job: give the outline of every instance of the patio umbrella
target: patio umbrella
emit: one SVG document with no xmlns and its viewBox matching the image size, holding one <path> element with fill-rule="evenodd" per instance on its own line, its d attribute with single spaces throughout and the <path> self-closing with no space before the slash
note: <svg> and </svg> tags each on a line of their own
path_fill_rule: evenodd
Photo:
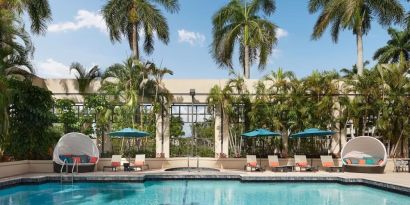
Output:
<svg viewBox="0 0 410 205">
<path fill-rule="evenodd" d="M 115 131 L 108 134 L 112 137 L 123 137 L 123 139 L 121 147 L 121 153 L 123 150 L 123 143 L 125 138 L 137 138 L 149 136 L 149 133 L 142 131 L 131 128 L 124 128 L 124 129 L 117 131 Z"/>
<path fill-rule="evenodd" d="M 316 136 L 325 136 L 332 135 L 336 134 L 336 132 L 328 130 L 322 130 L 315 128 L 311 128 L 309 129 L 305 129 L 304 131 L 297 133 L 291 135 L 291 138 L 302 138 Z"/>
<path fill-rule="evenodd" d="M 248 138 L 269 137 L 272 137 L 281 136 L 281 134 L 277 132 L 273 132 L 269 130 L 265 129 L 257 129 L 252 131 L 244 133 L 240 136 Z M 260 158 L 260 162 L 261 164 L 261 160 Z"/>
<path fill-rule="evenodd" d="M 311 128 L 309 129 L 305 129 L 304 131 L 293 134 L 289 137 L 296 139 L 294 138 L 301 138 L 314 137 L 316 136 L 321 137 L 325 137 L 327 136 L 336 134 L 336 132 L 329 130 L 322 130 L 315 128 Z M 312 164 L 312 160 L 311 158 L 311 162 Z"/>
</svg>

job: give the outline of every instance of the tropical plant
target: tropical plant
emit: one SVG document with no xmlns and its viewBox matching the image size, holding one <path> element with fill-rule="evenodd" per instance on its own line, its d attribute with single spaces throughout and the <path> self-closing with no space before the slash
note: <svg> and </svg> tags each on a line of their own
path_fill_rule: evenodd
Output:
<svg viewBox="0 0 410 205">
<path fill-rule="evenodd" d="M 57 115 L 58 121 L 58 122 L 63 124 L 63 127 L 64 133 L 77 132 L 79 131 L 78 122 L 78 117 L 76 114 L 74 109 L 75 103 L 74 101 L 67 99 L 57 99 L 55 102 L 55 106 L 56 110 L 55 114 Z"/>
<path fill-rule="evenodd" d="M 47 28 L 47 22 L 52 19 L 50 6 L 48 0 L 4 0 L 0 2 L 0 10 L 7 11 L 15 15 L 21 16 L 25 12 L 27 13 L 31 22 L 31 32 L 38 34 L 42 34 L 46 32 Z"/>
<path fill-rule="evenodd" d="M 89 87 L 92 81 L 94 81 L 96 79 L 101 77 L 101 73 L 100 70 L 97 65 L 92 67 L 90 70 L 87 70 L 84 66 L 77 62 L 73 62 L 70 67 L 70 71 L 74 70 L 77 74 L 76 77 L 80 94 L 84 95 Z"/>
<path fill-rule="evenodd" d="M 378 60 L 378 62 L 383 64 L 390 63 L 400 63 L 402 64 L 408 61 L 410 57 L 409 55 L 410 49 L 410 32 L 409 30 L 399 31 L 395 29 L 391 28 L 389 28 L 388 32 L 390 36 L 391 39 L 387 42 L 387 45 L 383 47 L 378 49 L 375 53 L 373 58 L 374 60 Z"/>
<path fill-rule="evenodd" d="M 138 104 L 139 85 L 140 85 L 143 78 L 141 71 L 144 65 L 140 62 L 132 58 L 128 58 L 123 64 L 115 64 L 109 67 L 105 72 L 102 77 L 103 81 L 102 90 L 114 96 L 115 103 L 121 103 L 123 102 L 132 109 L 132 127 L 135 127 L 135 120 L 136 108 Z"/>
<path fill-rule="evenodd" d="M 169 42 L 169 30 L 167 22 L 161 11 L 157 8 L 156 4 L 164 7 L 168 11 L 172 13 L 177 12 L 179 8 L 178 0 L 132 0 L 134 1 L 126 0 L 109 0 L 104 6 L 102 10 L 103 17 L 108 27 L 110 38 L 112 42 L 120 41 L 124 37 L 128 39 L 130 47 L 133 52 L 133 58 L 140 59 L 139 44 L 140 38 L 144 37 L 144 43 L 143 47 L 145 52 L 148 54 L 152 53 L 154 49 L 154 35 L 161 41 L 166 44 Z"/>
<path fill-rule="evenodd" d="M 0 153 L 4 144 L 4 140 L 6 139 L 8 133 L 9 123 L 9 114 L 8 107 L 9 109 L 10 96 L 8 84 L 6 81 L 6 79 L 0 76 Z"/>
<path fill-rule="evenodd" d="M 371 28 L 371 24 L 372 20 L 376 20 L 383 26 L 388 26 L 394 23 L 400 23 L 404 17 L 404 10 L 399 0 L 318 0 L 309 0 L 309 12 L 312 13 L 321 12 L 316 22 L 312 36 L 315 40 L 321 37 L 325 31 L 327 27 L 331 27 L 331 35 L 334 42 L 338 41 L 340 30 L 350 29 L 356 37 L 357 51 L 357 66 L 359 75 L 363 75 L 364 66 L 363 59 L 363 35 L 368 34 Z"/>
<path fill-rule="evenodd" d="M 229 3 L 216 12 L 212 19 L 213 27 L 213 39 L 211 53 L 216 62 L 222 67 L 234 68 L 232 61 L 235 45 L 237 42 L 239 45 L 239 61 L 243 68 L 243 74 L 245 78 L 250 79 L 250 68 L 253 63 L 257 61 L 259 65 L 258 68 L 262 70 L 267 65 L 269 56 L 270 56 L 277 41 L 276 34 L 276 30 L 277 26 L 266 18 L 260 16 L 261 11 L 265 15 L 269 16 L 273 14 L 275 10 L 275 4 L 274 0 L 255 0 L 249 1 L 231 0 Z"/>
<path fill-rule="evenodd" d="M 52 130 L 52 123 L 56 122 L 56 117 L 52 112 L 54 104 L 51 92 L 41 88 L 32 85 L 31 81 L 27 80 L 22 81 L 16 80 L 10 80 L 10 87 L 13 91 L 11 95 L 10 120 L 10 132 L 5 144 L 5 153 L 13 155 L 17 160 L 40 159 L 50 159 L 51 155 L 50 151 L 58 140 L 59 138 L 59 134 Z"/>
</svg>

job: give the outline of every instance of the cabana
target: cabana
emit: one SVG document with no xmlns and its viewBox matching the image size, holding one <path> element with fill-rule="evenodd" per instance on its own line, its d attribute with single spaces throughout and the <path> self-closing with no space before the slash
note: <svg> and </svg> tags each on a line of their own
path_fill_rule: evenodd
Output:
<svg viewBox="0 0 410 205">
<path fill-rule="evenodd" d="M 343 147 L 341 154 L 342 161 L 344 168 L 346 172 L 373 173 L 383 173 L 387 162 L 387 152 L 385 147 L 383 143 L 376 138 L 372 137 L 363 136 L 352 139 Z"/>
<path fill-rule="evenodd" d="M 62 167 L 64 164 L 63 171 L 66 171 L 67 166 L 68 168 L 67 172 L 71 172 L 74 164 L 78 164 L 78 172 L 82 173 L 85 172 L 93 172 L 97 163 L 99 159 L 99 151 L 95 143 L 87 136 L 83 134 L 79 133 L 69 133 L 61 137 L 54 149 L 53 156 L 53 160 L 54 172 L 58 173 L 61 172 Z M 74 170 L 77 170 L 76 166 Z"/>
</svg>

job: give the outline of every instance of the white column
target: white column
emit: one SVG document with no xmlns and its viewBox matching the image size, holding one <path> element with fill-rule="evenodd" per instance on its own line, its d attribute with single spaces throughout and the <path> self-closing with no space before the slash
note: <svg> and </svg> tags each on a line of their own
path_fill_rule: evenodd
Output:
<svg viewBox="0 0 410 205">
<path fill-rule="evenodd" d="M 226 115 L 222 120 L 222 116 L 220 112 L 221 111 L 216 111 L 215 118 L 215 125 L 214 129 L 215 141 L 215 158 L 216 158 L 220 157 L 221 153 L 225 156 L 228 157 L 229 151 L 229 134 L 228 119 Z"/>
<path fill-rule="evenodd" d="M 169 158 L 170 156 L 170 116 L 167 114 L 165 112 L 163 117 L 161 117 L 161 114 L 156 114 L 156 156 L 157 158 L 162 157 Z"/>
</svg>

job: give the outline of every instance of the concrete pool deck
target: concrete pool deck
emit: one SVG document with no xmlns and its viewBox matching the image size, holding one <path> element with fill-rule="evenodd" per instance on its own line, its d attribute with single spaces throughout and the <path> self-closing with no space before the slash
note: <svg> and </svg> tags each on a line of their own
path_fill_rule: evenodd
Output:
<svg viewBox="0 0 410 205">
<path fill-rule="evenodd" d="M 232 180 L 239 180 L 243 182 L 265 181 L 274 182 L 332 182 L 346 184 L 359 184 L 410 195 L 410 173 L 387 173 L 383 174 L 343 173 L 331 173 L 322 171 L 314 172 L 273 172 L 269 171 L 259 172 L 247 172 L 239 170 L 222 170 L 218 172 L 200 171 L 202 172 L 193 171 L 189 172 L 185 171 L 175 171 L 169 172 L 162 169 L 153 170 L 134 172 L 125 172 L 121 171 L 115 172 L 103 172 L 81 173 L 72 176 L 75 183 L 79 181 L 88 182 L 107 182 L 111 181 L 120 182 L 143 182 L 147 180 L 169 180 L 192 179 L 203 180 L 207 179 Z M 0 179 L 0 189 L 3 188 L 20 184 L 25 184 L 51 182 L 60 182 L 62 176 L 57 173 L 32 173 L 3 178 Z M 72 174 L 63 175 L 64 178 L 70 178 Z"/>
</svg>

